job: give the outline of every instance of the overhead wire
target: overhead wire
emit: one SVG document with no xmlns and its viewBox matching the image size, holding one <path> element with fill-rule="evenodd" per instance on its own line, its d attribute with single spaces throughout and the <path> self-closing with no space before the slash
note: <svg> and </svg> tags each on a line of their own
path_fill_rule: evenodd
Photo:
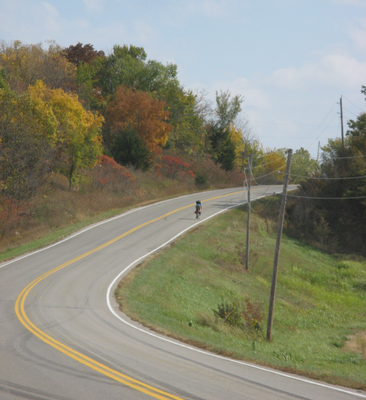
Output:
<svg viewBox="0 0 366 400">
<path fill-rule="evenodd" d="M 304 178 L 312 180 L 344 180 L 359 179 L 366 178 L 366 176 L 347 177 L 340 177 L 336 178 L 326 177 L 311 177 L 298 175 L 292 174 L 291 173 L 288 175 L 295 177 Z M 283 172 L 279 172 L 280 174 L 284 174 Z"/>
<path fill-rule="evenodd" d="M 280 157 L 275 160 L 265 164 L 261 164 L 257 166 L 253 167 L 251 167 L 251 170 L 266 166 L 278 161 L 284 158 L 282 157 Z M 247 167 L 246 169 L 248 169 Z"/>
<path fill-rule="evenodd" d="M 287 194 L 288 197 L 300 198 L 309 199 L 328 200 L 343 200 L 366 199 L 366 196 L 348 197 L 319 197 L 313 196 L 315 197 L 307 196 L 295 195 L 291 195 Z"/>
<path fill-rule="evenodd" d="M 336 115 L 337 117 L 337 114 L 334 114 L 334 115 L 330 122 L 323 130 L 318 136 L 314 142 L 312 144 L 317 140 L 320 138 L 320 137 L 325 131 L 333 121 Z"/>
<path fill-rule="evenodd" d="M 343 106 L 343 109 L 356 116 L 357 117 L 359 116 L 353 112 L 349 110 Z"/>
<path fill-rule="evenodd" d="M 348 99 L 344 96 L 341 97 L 347 100 L 347 101 L 357 108 L 364 112 L 366 111 L 353 103 Z"/>
</svg>

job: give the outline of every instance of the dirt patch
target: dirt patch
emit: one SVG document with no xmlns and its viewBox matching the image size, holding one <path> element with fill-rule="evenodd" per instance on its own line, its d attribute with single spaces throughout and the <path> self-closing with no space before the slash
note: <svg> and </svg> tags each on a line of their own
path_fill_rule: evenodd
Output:
<svg viewBox="0 0 366 400">
<path fill-rule="evenodd" d="M 349 336 L 348 340 L 345 342 L 344 349 L 346 351 L 358 353 L 362 354 L 366 361 L 366 332 L 362 332 L 355 335 Z"/>
</svg>

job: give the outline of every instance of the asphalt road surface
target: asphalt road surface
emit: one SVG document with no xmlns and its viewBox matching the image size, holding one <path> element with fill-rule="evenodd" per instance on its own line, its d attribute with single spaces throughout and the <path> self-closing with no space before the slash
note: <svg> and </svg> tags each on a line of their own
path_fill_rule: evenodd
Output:
<svg viewBox="0 0 366 400">
<path fill-rule="evenodd" d="M 90 226 L 54 245 L 0 265 L 0 400 L 26 399 L 73 400 L 185 399 L 349 399 L 366 398 L 366 393 L 330 385 L 210 354 L 156 334 L 140 326 L 118 311 L 113 292 L 118 280 L 143 257 L 163 245 L 182 232 L 195 226 L 194 203 L 198 197 L 203 203 L 203 213 L 200 222 L 224 210 L 246 202 L 246 193 L 241 187 L 186 196 L 135 209 L 112 219 Z M 282 191 L 281 186 L 268 188 L 254 187 L 251 194 L 252 199 Z"/>
</svg>

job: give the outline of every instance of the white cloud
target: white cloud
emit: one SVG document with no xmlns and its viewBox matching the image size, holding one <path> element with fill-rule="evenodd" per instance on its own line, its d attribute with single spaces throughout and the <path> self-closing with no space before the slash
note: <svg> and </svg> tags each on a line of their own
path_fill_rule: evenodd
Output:
<svg viewBox="0 0 366 400">
<path fill-rule="evenodd" d="M 304 63 L 301 67 L 297 68 L 292 67 L 280 69 L 274 72 L 270 78 L 270 82 L 278 86 L 289 89 L 311 89 L 315 86 L 324 86 L 357 87 L 363 82 L 365 76 L 366 66 L 366 62 L 361 62 L 350 56 L 345 54 L 330 54 L 323 57 L 318 61 L 310 63 Z"/>
</svg>

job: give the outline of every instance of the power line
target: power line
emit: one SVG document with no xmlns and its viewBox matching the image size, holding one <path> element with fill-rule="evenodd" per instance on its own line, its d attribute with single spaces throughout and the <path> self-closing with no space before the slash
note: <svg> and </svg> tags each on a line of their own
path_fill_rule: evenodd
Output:
<svg viewBox="0 0 366 400">
<path fill-rule="evenodd" d="M 316 139 L 315 141 L 319 139 L 319 138 L 325 131 L 329 126 L 334 119 L 337 115 L 338 114 L 335 114 L 328 125 L 324 128 L 324 129 Z M 314 143 L 313 141 L 312 145 Z"/>
<path fill-rule="evenodd" d="M 279 158 L 275 160 L 265 164 L 261 164 L 255 167 L 252 167 L 251 170 L 255 169 L 256 168 L 265 167 L 263 166 L 269 165 L 277 161 L 282 160 L 283 160 L 283 157 L 279 157 Z"/>
<path fill-rule="evenodd" d="M 267 176 L 272 175 L 276 173 L 282 173 L 278 170 L 281 169 L 282 169 L 286 167 L 286 165 L 282 165 L 284 166 L 280 167 L 276 170 L 270 173 L 257 177 L 256 179 L 260 179 Z M 254 177 L 253 178 L 254 180 Z"/>
<path fill-rule="evenodd" d="M 265 121 L 251 120 L 250 121 L 252 122 L 265 124 L 276 125 L 285 126 L 302 127 L 306 127 L 319 128 L 323 122 L 319 125 L 312 125 L 300 124 L 282 123 L 278 123 Z M 331 111 L 333 111 L 332 109 Z M 326 120 L 326 117 L 325 118 Z"/>
<path fill-rule="evenodd" d="M 351 159 L 362 158 L 366 157 L 366 155 L 361 155 L 359 156 L 340 157 L 336 157 L 332 159 Z"/>
<path fill-rule="evenodd" d="M 324 123 L 328 116 L 332 111 L 334 111 L 335 106 L 334 105 L 326 115 L 318 126 L 319 127 Z"/>
<path fill-rule="evenodd" d="M 329 177 L 310 177 L 298 175 L 290 174 L 290 176 L 297 177 L 299 177 L 314 180 L 342 180 L 355 179 L 359 179 L 366 178 L 366 176 L 348 177 L 331 178 Z M 280 174 L 284 174 L 283 172 L 279 172 Z"/>
<path fill-rule="evenodd" d="M 343 109 L 347 110 L 348 112 L 356 116 L 357 118 L 358 116 L 358 115 L 349 110 L 343 106 Z"/>
<path fill-rule="evenodd" d="M 364 110 L 353 103 L 348 99 L 343 96 L 344 100 L 345 99 L 354 106 L 364 112 L 366 112 Z"/>
<path fill-rule="evenodd" d="M 291 195 L 287 194 L 288 197 L 301 198 L 308 199 L 327 200 L 342 200 L 359 199 L 366 199 L 366 196 L 352 197 L 313 197 L 307 196 Z"/>
</svg>

